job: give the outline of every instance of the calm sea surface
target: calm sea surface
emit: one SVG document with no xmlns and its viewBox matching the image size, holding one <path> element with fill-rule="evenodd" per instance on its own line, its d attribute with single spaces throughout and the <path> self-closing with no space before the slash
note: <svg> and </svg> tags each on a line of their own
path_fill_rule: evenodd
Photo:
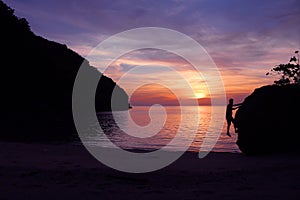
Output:
<svg viewBox="0 0 300 200">
<path fill-rule="evenodd" d="M 120 147 L 124 149 L 134 149 L 155 150 L 164 147 L 168 150 L 173 151 L 182 150 L 188 141 L 192 141 L 188 148 L 188 151 L 198 151 L 204 140 L 213 141 L 214 137 L 208 136 L 207 132 L 208 126 L 218 137 L 217 142 L 213 147 L 212 151 L 219 152 L 224 152 L 241 153 L 236 144 L 237 136 L 234 132 L 233 127 L 231 127 L 231 138 L 226 135 L 226 126 L 224 114 L 225 107 L 221 106 L 214 107 L 215 118 L 211 120 L 212 112 L 211 106 L 201 106 L 197 107 L 187 106 L 180 107 L 172 106 L 167 107 L 155 106 L 149 107 L 137 106 L 127 111 L 98 113 L 98 122 L 91 122 L 90 128 L 96 130 L 97 134 L 89 134 L 88 129 L 84 138 L 88 145 L 93 145 L 112 148 Z M 174 137 L 177 137 L 176 142 L 172 142 Z M 218 127 L 213 125 L 221 126 L 221 132 Z M 178 132 L 180 129 L 180 135 Z"/>
</svg>

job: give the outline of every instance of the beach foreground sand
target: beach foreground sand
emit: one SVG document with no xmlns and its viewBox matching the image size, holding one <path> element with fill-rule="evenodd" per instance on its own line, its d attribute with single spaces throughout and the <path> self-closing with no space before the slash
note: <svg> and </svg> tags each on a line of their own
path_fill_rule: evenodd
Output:
<svg viewBox="0 0 300 200">
<path fill-rule="evenodd" d="M 0 142 L 1 147 L 0 156 L 1 160 L 0 169 L 0 199 L 223 199 L 300 199 L 300 154 L 289 154 L 257 156 L 247 156 L 242 154 L 222 153 L 211 153 L 203 159 L 199 159 L 197 153 L 188 152 L 175 162 L 167 167 L 154 172 L 142 174 L 131 174 L 117 171 L 102 164 L 90 155 L 83 146 L 67 144 L 30 144 L 10 142 Z"/>
</svg>

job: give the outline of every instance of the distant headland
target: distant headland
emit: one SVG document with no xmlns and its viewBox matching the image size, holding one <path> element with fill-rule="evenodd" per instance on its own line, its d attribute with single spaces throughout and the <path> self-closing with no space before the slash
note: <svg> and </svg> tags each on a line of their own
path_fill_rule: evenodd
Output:
<svg viewBox="0 0 300 200">
<path fill-rule="evenodd" d="M 65 45 L 50 41 L 34 34 L 31 30 L 29 24 L 26 19 L 18 17 L 14 15 L 14 10 L 7 6 L 4 2 L 0 1 L 1 50 L 2 54 L 1 59 L 1 73 L 4 78 L 1 79 L 1 95 L 3 102 L 1 121 L 1 131 L 0 138 L 5 139 L 12 139 L 37 140 L 65 138 L 73 137 L 77 135 L 74 127 L 72 115 L 72 93 L 74 81 L 77 74 L 78 70 L 85 59 Z M 98 85 L 95 97 L 95 111 L 111 111 L 111 96 L 114 89 L 117 93 L 120 104 L 116 106 L 118 110 L 125 110 L 129 109 L 128 96 L 125 91 L 110 78 L 102 74 L 94 67 L 90 66 L 91 70 L 101 78 Z"/>
</svg>

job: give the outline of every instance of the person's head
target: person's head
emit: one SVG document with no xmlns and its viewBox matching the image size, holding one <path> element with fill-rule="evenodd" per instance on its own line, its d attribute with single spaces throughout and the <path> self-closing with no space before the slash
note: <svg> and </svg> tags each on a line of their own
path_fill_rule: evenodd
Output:
<svg viewBox="0 0 300 200">
<path fill-rule="evenodd" d="M 231 104 L 233 104 L 233 100 L 234 101 L 231 97 L 229 100 L 230 105 Z"/>
</svg>

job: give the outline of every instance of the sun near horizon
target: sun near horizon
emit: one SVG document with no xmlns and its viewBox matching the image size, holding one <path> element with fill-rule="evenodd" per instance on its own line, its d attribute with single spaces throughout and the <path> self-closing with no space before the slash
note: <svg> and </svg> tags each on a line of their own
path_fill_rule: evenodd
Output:
<svg viewBox="0 0 300 200">
<path fill-rule="evenodd" d="M 203 93 L 195 93 L 195 98 L 197 99 L 201 99 L 206 97 L 207 95 Z"/>
</svg>

